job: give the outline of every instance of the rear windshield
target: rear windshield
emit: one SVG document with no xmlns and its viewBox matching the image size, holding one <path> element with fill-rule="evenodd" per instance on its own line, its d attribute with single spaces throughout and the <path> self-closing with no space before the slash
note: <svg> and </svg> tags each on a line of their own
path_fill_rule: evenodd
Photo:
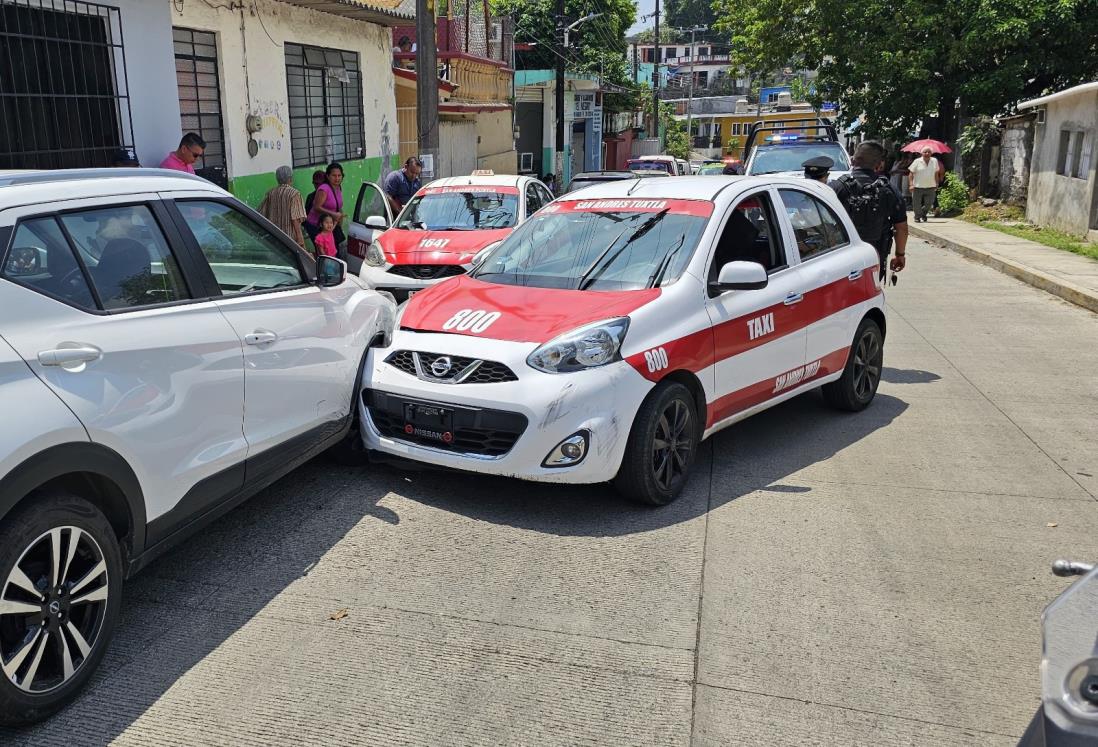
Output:
<svg viewBox="0 0 1098 747">
<path fill-rule="evenodd" d="M 588 290 L 630 290 L 657 287 L 674 282 L 683 272 L 695 250 L 712 210 L 712 203 L 690 200 L 576 200 L 555 203 L 543 209 L 520 227 L 487 257 L 473 276 L 492 283 L 546 288 Z"/>
<path fill-rule="evenodd" d="M 763 145 L 754 148 L 750 164 L 747 170 L 749 174 L 754 175 L 782 172 L 801 171 L 806 160 L 820 156 L 831 158 L 834 164 L 831 168 L 835 171 L 848 171 L 850 166 L 847 154 L 840 144 L 833 142 L 804 143 Z"/>
<path fill-rule="evenodd" d="M 627 169 L 634 171 L 641 171 L 648 170 L 661 171 L 673 174 L 673 166 L 669 163 L 660 161 L 648 160 L 631 160 L 627 162 Z"/>
</svg>

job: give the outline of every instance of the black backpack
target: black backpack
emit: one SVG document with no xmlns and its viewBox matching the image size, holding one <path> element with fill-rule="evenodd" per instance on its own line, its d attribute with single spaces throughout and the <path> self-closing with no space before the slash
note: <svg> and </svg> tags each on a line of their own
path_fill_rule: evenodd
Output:
<svg viewBox="0 0 1098 747">
<path fill-rule="evenodd" d="M 844 185 L 846 194 L 842 201 L 848 212 L 860 237 L 865 241 L 874 244 L 880 241 L 885 233 L 888 215 L 888 207 L 886 203 L 886 196 L 891 187 L 886 178 L 880 177 L 870 183 L 860 181 L 851 175 L 844 175 L 837 180 Z"/>
</svg>

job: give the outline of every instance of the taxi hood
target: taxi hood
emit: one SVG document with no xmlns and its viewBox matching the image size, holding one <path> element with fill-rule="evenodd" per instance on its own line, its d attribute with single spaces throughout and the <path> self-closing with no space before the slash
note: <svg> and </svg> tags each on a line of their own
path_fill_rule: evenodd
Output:
<svg viewBox="0 0 1098 747">
<path fill-rule="evenodd" d="M 378 239 L 384 248 L 386 260 L 393 264 L 468 264 L 480 250 L 507 237 L 513 229 L 481 229 L 465 231 L 430 231 L 398 229 L 393 228 L 383 233 Z"/>
<path fill-rule="evenodd" d="M 659 297 L 662 291 L 658 288 L 627 291 L 604 291 L 533 288 L 484 282 L 468 276 L 462 276 L 418 292 L 410 299 L 401 319 L 400 328 L 414 331 L 447 333 L 499 340 L 543 344 L 564 333 L 590 323 L 628 315 Z"/>
</svg>

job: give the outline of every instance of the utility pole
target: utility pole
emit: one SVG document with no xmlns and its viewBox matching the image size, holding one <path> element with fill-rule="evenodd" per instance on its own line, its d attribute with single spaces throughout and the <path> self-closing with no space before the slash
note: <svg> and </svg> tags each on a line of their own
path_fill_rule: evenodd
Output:
<svg viewBox="0 0 1098 747">
<path fill-rule="evenodd" d="M 653 97 L 653 134 L 658 140 L 659 136 L 659 98 L 660 76 L 660 8 L 659 0 L 655 0 L 654 16 L 655 18 L 654 41 Z"/>
<path fill-rule="evenodd" d="M 633 81 L 635 85 L 638 81 L 638 47 L 636 42 L 634 40 L 633 45 Z"/>
<path fill-rule="evenodd" d="M 416 0 L 416 33 L 417 37 L 416 62 L 417 86 L 417 130 L 419 155 L 428 157 L 431 174 L 424 174 L 433 178 L 439 177 L 440 165 L 438 161 L 439 145 L 438 115 L 437 54 L 434 9 L 434 0 Z"/>
<path fill-rule="evenodd" d="M 557 39 L 560 45 L 559 53 L 556 61 L 555 86 L 555 120 L 554 185 L 559 193 L 559 187 L 563 182 L 564 125 L 565 119 L 564 107 L 565 65 L 566 44 L 565 39 L 565 7 L 564 0 L 556 0 Z"/>
<path fill-rule="evenodd" d="M 690 77 L 687 110 L 687 117 L 686 128 L 688 140 L 690 141 L 691 151 L 693 150 L 692 119 L 692 103 L 694 88 L 694 68 L 696 55 L 695 38 L 695 33 L 699 31 L 708 31 L 708 26 L 696 26 L 687 30 L 691 33 L 690 42 Z"/>
</svg>

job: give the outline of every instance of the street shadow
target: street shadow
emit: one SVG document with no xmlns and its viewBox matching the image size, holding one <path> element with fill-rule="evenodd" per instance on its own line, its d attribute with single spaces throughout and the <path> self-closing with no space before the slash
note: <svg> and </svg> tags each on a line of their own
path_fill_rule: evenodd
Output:
<svg viewBox="0 0 1098 747">
<path fill-rule="evenodd" d="M 895 397 L 879 394 L 870 409 L 858 414 L 838 413 L 825 405 L 818 393 L 809 393 L 729 428 L 703 443 L 692 477 L 679 500 L 663 508 L 642 507 L 625 501 L 608 486 L 560 486 L 452 472 L 403 470 L 383 465 L 344 467 L 322 457 L 303 466 L 150 565 L 125 586 L 119 628 L 103 662 L 86 689 L 71 705 L 40 725 L 22 729 L 0 729 L 0 745 L 95 744 L 110 744 L 143 716 L 190 671 L 206 664 L 208 658 L 283 593 L 306 577 L 328 553 L 363 522 L 379 522 L 394 529 L 398 543 L 405 529 L 398 514 L 379 503 L 392 493 L 451 514 L 561 537 L 612 537 L 654 531 L 703 516 L 707 511 L 757 490 L 778 493 L 803 493 L 808 489 L 786 483 L 788 477 L 864 439 L 901 416 L 908 405 Z M 202 687 L 217 688 L 216 673 Z M 332 611 L 320 608 L 315 612 L 322 621 Z M 361 528 L 352 541 L 360 542 Z"/>
<path fill-rule="evenodd" d="M 200 664 L 292 584 L 306 577 L 324 556 L 362 522 L 380 522 L 397 528 L 401 516 L 379 503 L 395 485 L 392 475 L 381 475 L 369 467 L 345 467 L 322 455 L 283 478 L 153 563 L 124 585 L 120 623 L 104 660 L 86 688 L 73 703 L 41 724 L 17 729 L 0 727 L 0 745 L 107 745 L 120 736 L 188 672 Z M 186 725 L 179 724 L 176 739 L 186 744 Z M 330 610 L 320 609 L 317 614 L 324 620 Z M 216 680 L 209 680 L 205 686 L 218 688 Z"/>
<path fill-rule="evenodd" d="M 899 369 L 888 367 L 883 367 L 881 374 L 882 381 L 894 384 L 926 384 L 936 382 L 941 380 L 941 376 L 933 372 L 916 369 Z"/>
<path fill-rule="evenodd" d="M 858 414 L 838 412 L 826 405 L 818 392 L 809 392 L 722 431 L 703 443 L 688 484 L 680 498 L 668 506 L 653 508 L 636 505 L 620 497 L 610 485 L 580 486 L 555 485 L 455 472 L 429 471 L 402 473 L 395 467 L 386 468 L 407 478 L 403 488 L 392 488 L 404 497 L 447 511 L 483 521 L 561 536 L 620 536 L 659 529 L 696 518 L 712 508 L 759 489 L 775 492 L 808 492 L 806 488 L 782 484 L 786 478 L 845 449 L 890 424 L 908 408 L 907 402 L 879 392 L 870 408 Z M 722 473 L 721 485 L 712 484 L 713 474 Z"/>
</svg>

